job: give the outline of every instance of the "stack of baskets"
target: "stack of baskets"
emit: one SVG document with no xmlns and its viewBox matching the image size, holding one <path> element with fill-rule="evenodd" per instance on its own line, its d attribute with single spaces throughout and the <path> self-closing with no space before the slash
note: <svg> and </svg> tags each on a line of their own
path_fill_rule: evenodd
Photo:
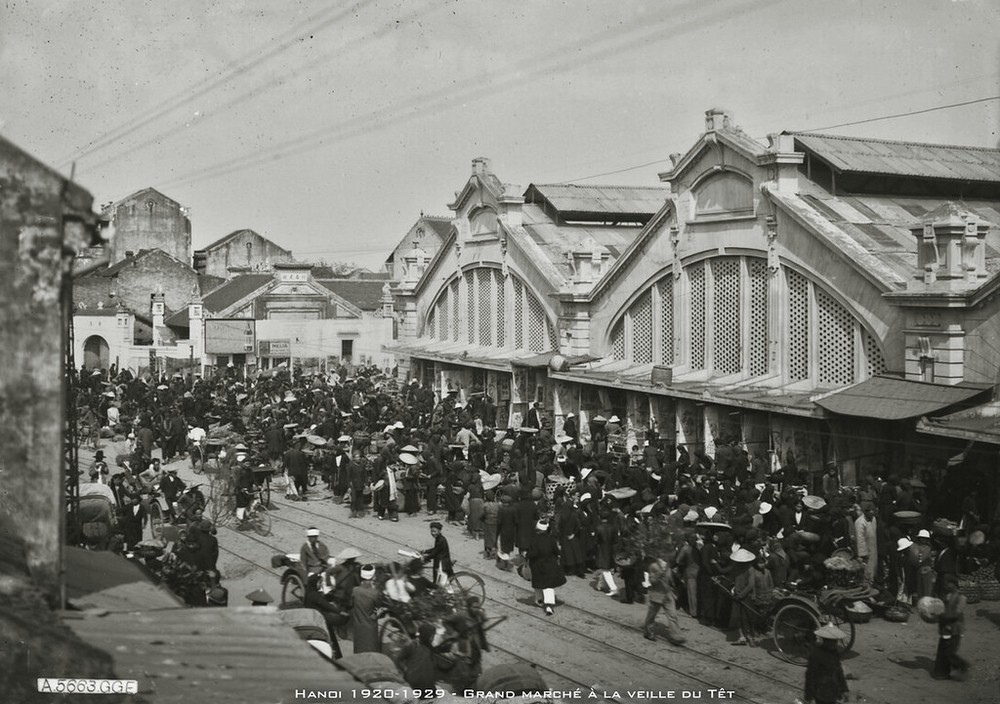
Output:
<svg viewBox="0 0 1000 704">
<path fill-rule="evenodd" d="M 975 579 L 974 575 L 968 574 L 958 574 L 958 588 L 960 593 L 966 597 L 967 604 L 977 604 L 981 599 L 979 582 Z"/>
<path fill-rule="evenodd" d="M 855 587 L 861 585 L 864 575 L 865 565 L 862 561 L 842 556 L 833 556 L 824 561 L 828 585 L 832 587 Z"/>
<path fill-rule="evenodd" d="M 972 576 L 978 584 L 979 598 L 986 601 L 995 601 L 1000 600 L 1000 582 L 997 578 L 997 571 L 994 565 L 990 564 L 984 564 L 975 571 Z"/>
</svg>

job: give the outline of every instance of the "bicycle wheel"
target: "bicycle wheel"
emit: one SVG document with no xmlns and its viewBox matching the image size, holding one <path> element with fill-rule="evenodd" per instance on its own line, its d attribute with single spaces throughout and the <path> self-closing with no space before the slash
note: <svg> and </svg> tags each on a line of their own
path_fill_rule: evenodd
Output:
<svg viewBox="0 0 1000 704">
<path fill-rule="evenodd" d="M 192 468 L 195 474 L 203 474 L 205 471 L 205 458 L 204 451 L 199 447 L 192 450 L 191 457 Z"/>
<path fill-rule="evenodd" d="M 158 501 L 155 498 L 150 501 L 149 508 L 149 521 L 151 536 L 154 540 L 160 540 L 162 537 L 164 521 L 162 509 Z"/>
<path fill-rule="evenodd" d="M 235 496 L 230 489 L 228 481 L 213 479 L 210 485 L 209 508 L 209 514 L 213 522 L 218 525 L 227 523 L 235 514 Z"/>
<path fill-rule="evenodd" d="M 855 641 L 856 635 L 856 631 L 855 624 L 847 618 L 846 614 L 843 609 L 836 609 L 822 615 L 821 620 L 825 623 L 831 623 L 842 631 L 846 633 L 847 637 L 837 641 L 837 650 L 840 656 L 850 651 Z"/>
<path fill-rule="evenodd" d="M 271 483 L 270 476 L 265 476 L 261 488 L 261 493 L 262 501 L 265 507 L 270 506 L 271 488 Z"/>
<path fill-rule="evenodd" d="M 270 535 L 271 527 L 272 523 L 270 514 L 264 506 L 258 503 L 253 510 L 250 520 L 254 530 L 258 535 L 265 536 Z"/>
<path fill-rule="evenodd" d="M 775 618 L 773 629 L 773 640 L 781 658 L 792 664 L 804 666 L 816 639 L 814 632 L 820 625 L 819 620 L 815 612 L 805 606 L 797 604 L 788 604 L 780 609 Z"/>
<path fill-rule="evenodd" d="M 305 585 L 301 577 L 296 573 L 290 572 L 282 582 L 281 605 L 283 609 L 299 608 L 303 606 L 305 593 Z"/>
<path fill-rule="evenodd" d="M 448 578 L 448 589 L 454 593 L 459 594 L 467 599 L 476 598 L 480 606 L 485 603 L 485 584 L 483 580 L 479 575 L 466 571 L 456 572 Z"/>
<path fill-rule="evenodd" d="M 398 619 L 394 617 L 389 617 L 383 623 L 380 630 L 380 636 L 381 652 L 396 661 L 400 651 L 404 646 L 410 643 L 412 639 L 402 622 Z"/>
</svg>

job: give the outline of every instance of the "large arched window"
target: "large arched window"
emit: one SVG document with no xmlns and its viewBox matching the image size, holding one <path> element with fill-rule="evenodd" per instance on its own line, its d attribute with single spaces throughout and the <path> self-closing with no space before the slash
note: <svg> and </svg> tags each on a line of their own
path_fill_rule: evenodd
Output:
<svg viewBox="0 0 1000 704">
<path fill-rule="evenodd" d="M 788 383 L 803 382 L 818 387 L 837 387 L 863 380 L 886 370 L 885 358 L 878 340 L 834 295 L 798 271 L 785 266 L 772 274 L 764 257 L 714 257 L 687 265 L 677 280 L 669 273 L 638 294 L 610 328 L 611 357 L 637 364 L 681 364 L 690 371 L 708 371 L 712 377 L 743 379 L 781 375 Z M 773 345 L 781 354 L 771 354 Z"/>
<path fill-rule="evenodd" d="M 504 277 L 500 269 L 489 267 L 478 267 L 466 271 L 443 288 L 428 311 L 422 335 L 436 340 L 460 342 L 487 347 L 524 349 L 539 352 L 559 349 L 555 326 L 548 317 L 541 301 L 520 279 L 512 274 Z"/>
</svg>

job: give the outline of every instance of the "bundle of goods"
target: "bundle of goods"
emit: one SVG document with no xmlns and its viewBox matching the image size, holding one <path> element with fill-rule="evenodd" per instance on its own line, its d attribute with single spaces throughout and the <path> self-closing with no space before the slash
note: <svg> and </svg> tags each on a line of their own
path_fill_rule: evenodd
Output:
<svg viewBox="0 0 1000 704">
<path fill-rule="evenodd" d="M 823 564 L 826 571 L 828 583 L 833 586 L 851 587 L 859 585 L 863 580 L 865 565 L 862 561 L 840 555 L 837 555 L 826 559 Z"/>
<path fill-rule="evenodd" d="M 959 528 L 958 524 L 954 522 L 943 518 L 938 518 L 932 524 L 932 529 L 935 534 L 943 536 L 953 536 L 957 535 Z"/>
<path fill-rule="evenodd" d="M 921 619 L 928 623 L 936 623 L 945 609 L 944 602 L 937 597 L 926 596 L 919 599 L 916 609 Z"/>
</svg>

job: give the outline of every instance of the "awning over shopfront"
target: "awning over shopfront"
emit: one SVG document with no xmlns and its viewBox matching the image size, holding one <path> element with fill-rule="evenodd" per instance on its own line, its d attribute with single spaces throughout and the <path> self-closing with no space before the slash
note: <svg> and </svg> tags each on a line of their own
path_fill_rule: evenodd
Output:
<svg viewBox="0 0 1000 704">
<path fill-rule="evenodd" d="M 95 611 L 64 616 L 64 623 L 84 641 L 112 655 L 116 674 L 122 678 L 139 680 L 139 694 L 146 700 L 157 704 L 198 702 L 229 703 L 293 701 L 296 690 L 348 690 L 357 683 L 355 678 L 325 661 L 283 621 L 275 609 L 267 607 L 238 607 L 234 608 L 183 608 L 150 612 L 110 613 Z"/>
<path fill-rule="evenodd" d="M 67 545 L 64 555 L 66 570 L 66 593 L 70 604 L 78 609 L 97 608 L 109 611 L 128 611 L 179 608 L 184 603 L 166 588 L 156 585 L 139 566 L 114 553 L 107 551 L 92 551 Z"/>
<path fill-rule="evenodd" d="M 985 404 L 937 418 L 921 418 L 916 427 L 919 432 L 933 435 L 995 444 L 1000 445 L 1000 402 L 992 401 Z"/>
<path fill-rule="evenodd" d="M 989 389 L 991 385 L 966 383 L 958 385 L 946 385 L 882 376 L 877 376 L 865 381 L 815 400 L 815 404 L 835 414 L 887 420 L 901 420 L 929 415 L 955 405 L 967 402 Z"/>
<path fill-rule="evenodd" d="M 560 372 L 549 371 L 549 378 L 553 379 L 614 388 L 643 393 L 724 405 L 749 410 L 780 413 L 808 417 L 816 415 L 816 408 L 810 399 L 811 393 L 791 388 L 743 385 L 722 385 L 708 381 L 687 381 L 675 379 L 668 383 L 652 382 L 652 365 L 633 366 L 624 361 L 607 360 Z"/>
<path fill-rule="evenodd" d="M 462 342 L 423 340 L 419 340 L 409 344 L 385 345 L 383 350 L 396 354 L 407 355 L 413 358 L 467 366 L 497 371 L 511 372 L 511 363 L 519 363 L 519 360 L 538 357 L 539 353 L 523 350 L 501 349 L 490 347 L 471 345 Z"/>
<path fill-rule="evenodd" d="M 560 354 L 558 351 L 549 351 L 533 355 L 530 357 L 515 359 L 513 363 L 519 366 L 530 367 L 544 367 L 548 366 L 553 358 Z M 569 366 L 594 361 L 600 358 L 589 355 L 569 356 L 563 355 L 565 365 Z"/>
</svg>

